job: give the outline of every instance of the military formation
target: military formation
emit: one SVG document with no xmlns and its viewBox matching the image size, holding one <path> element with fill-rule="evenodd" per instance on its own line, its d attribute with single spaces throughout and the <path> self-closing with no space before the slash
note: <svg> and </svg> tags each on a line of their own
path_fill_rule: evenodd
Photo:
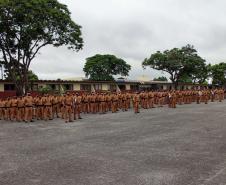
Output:
<svg viewBox="0 0 226 185">
<path fill-rule="evenodd" d="M 47 121 L 56 118 L 60 118 L 68 122 L 72 122 L 77 119 L 82 119 L 80 114 L 98 114 L 96 113 L 104 114 L 108 112 L 115 113 L 119 111 L 126 111 L 132 108 L 134 109 L 134 113 L 139 113 L 139 109 L 149 109 L 166 105 L 170 108 L 176 108 L 177 105 L 196 103 L 198 104 L 203 103 L 208 104 L 209 101 L 213 102 L 218 101 L 220 102 L 224 100 L 224 89 L 205 89 L 203 90 L 187 90 L 153 91 L 131 92 L 88 93 L 79 94 L 77 93 L 67 93 L 61 96 L 59 95 L 53 95 L 47 94 L 40 96 L 40 95 L 33 97 L 29 93 L 25 96 L 17 97 L 8 97 L 10 98 L 0 100 L 0 119 L 8 121 L 27 122 L 32 122 L 36 120 L 43 120 Z"/>
</svg>

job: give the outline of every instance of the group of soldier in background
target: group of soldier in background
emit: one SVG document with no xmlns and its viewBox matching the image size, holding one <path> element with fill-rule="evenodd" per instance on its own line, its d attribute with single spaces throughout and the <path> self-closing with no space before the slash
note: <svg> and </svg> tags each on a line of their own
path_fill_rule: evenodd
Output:
<svg viewBox="0 0 226 185">
<path fill-rule="evenodd" d="M 94 93 L 85 93 L 81 94 L 75 93 L 67 93 L 62 96 L 46 94 L 41 96 L 40 95 L 33 97 L 29 93 L 25 96 L 15 97 L 8 97 L 10 98 L 0 100 L 0 119 L 3 120 L 31 122 L 35 120 L 52 120 L 57 117 L 65 120 L 65 122 L 71 122 L 77 119 L 81 119 L 81 113 L 86 114 L 90 113 L 94 114 L 99 113 L 103 114 L 109 112 L 115 113 L 120 110 L 126 111 L 133 107 L 135 113 L 139 113 L 139 108 L 148 109 L 158 107 L 162 107 L 167 104 L 171 108 L 176 108 L 176 105 L 189 104 L 195 102 L 198 104 L 202 102 L 206 104 L 210 101 L 213 102 L 216 100 L 220 102 L 224 99 L 224 89 L 205 89 L 203 90 L 185 90 L 155 91 L 129 92 L 120 93 L 122 92 Z"/>
</svg>

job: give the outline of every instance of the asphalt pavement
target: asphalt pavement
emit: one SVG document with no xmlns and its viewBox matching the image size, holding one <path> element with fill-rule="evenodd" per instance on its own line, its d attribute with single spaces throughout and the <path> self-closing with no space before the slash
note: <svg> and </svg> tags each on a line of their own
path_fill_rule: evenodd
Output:
<svg viewBox="0 0 226 185">
<path fill-rule="evenodd" d="M 83 120 L 78 120 L 72 123 L 64 123 L 60 118 L 49 122 L 40 121 L 32 123 L 21 123 L 0 121 L 0 185 L 226 185 L 226 102 L 220 103 L 216 102 L 206 105 L 202 104 L 198 105 L 194 104 L 180 106 L 176 109 L 170 109 L 166 107 L 147 110 L 141 110 L 141 114 L 135 114 L 131 111 L 125 112 L 91 115 L 83 115 Z"/>
</svg>

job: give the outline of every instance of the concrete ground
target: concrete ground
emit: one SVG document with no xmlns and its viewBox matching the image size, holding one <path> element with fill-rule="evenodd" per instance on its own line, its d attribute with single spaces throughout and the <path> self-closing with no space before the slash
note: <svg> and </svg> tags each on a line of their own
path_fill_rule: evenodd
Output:
<svg viewBox="0 0 226 185">
<path fill-rule="evenodd" d="M 226 185 L 226 102 L 222 103 L 211 103 L 208 105 L 183 105 L 176 109 L 161 108 L 157 108 L 150 110 L 142 110 L 140 114 L 135 115 L 132 111 L 114 114 L 94 115 L 83 115 L 84 119 L 72 123 L 66 124 L 60 119 L 49 122 L 21 123 L 15 123 L 0 121 L 0 185 Z"/>
</svg>

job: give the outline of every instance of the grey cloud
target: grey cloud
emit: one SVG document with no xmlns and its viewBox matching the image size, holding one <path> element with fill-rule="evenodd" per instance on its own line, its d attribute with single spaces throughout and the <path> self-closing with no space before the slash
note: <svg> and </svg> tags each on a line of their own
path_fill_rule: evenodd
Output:
<svg viewBox="0 0 226 185">
<path fill-rule="evenodd" d="M 32 69 L 42 78 L 56 78 L 76 76 L 84 76 L 82 69 L 86 58 L 97 53 L 110 53 L 124 59 L 133 66 L 130 74 L 130 78 L 136 78 L 142 74 L 150 76 L 151 78 L 163 75 L 161 72 L 149 69 L 143 70 L 141 64 L 144 58 L 149 57 L 154 51 L 169 49 L 175 47 L 180 47 L 189 44 L 193 44 L 201 56 L 209 62 L 214 63 L 225 61 L 226 57 L 226 36 L 226 26 L 225 22 L 226 16 L 225 11 L 226 1 L 222 0 L 162 0 L 94 0 L 61 0 L 59 1 L 67 5 L 72 13 L 72 17 L 74 21 L 82 26 L 83 37 L 85 42 L 84 49 L 78 53 L 70 51 L 64 48 L 56 48 L 48 47 L 42 50 L 40 54 L 32 65 Z"/>
</svg>

